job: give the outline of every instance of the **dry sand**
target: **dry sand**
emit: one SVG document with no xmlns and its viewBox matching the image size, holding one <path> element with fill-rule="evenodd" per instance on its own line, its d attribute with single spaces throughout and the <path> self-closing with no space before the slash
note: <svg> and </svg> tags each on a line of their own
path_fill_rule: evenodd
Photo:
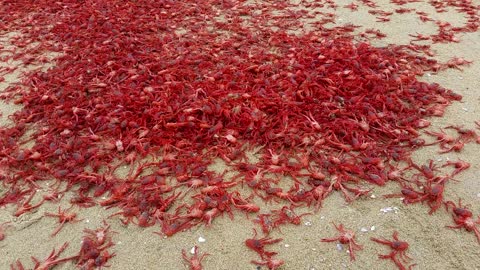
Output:
<svg viewBox="0 0 480 270">
<path fill-rule="evenodd" d="M 420 204 L 405 206 L 399 198 L 385 199 L 381 196 L 398 189 L 391 184 L 383 188 L 376 187 L 370 196 L 347 205 L 339 193 L 328 197 L 319 213 L 304 217 L 301 226 L 286 226 L 270 235 L 276 238 L 280 237 L 284 240 L 272 248 L 279 253 L 278 258 L 284 259 L 286 263 L 281 269 L 396 269 L 392 262 L 378 259 L 377 253 L 387 253 L 388 249 L 370 241 L 370 237 L 390 237 L 394 230 L 398 230 L 401 238 L 410 243 L 409 254 L 417 265 L 414 269 L 480 269 L 480 246 L 473 233 L 468 233 L 463 230 L 451 230 L 444 227 L 452 222 L 452 218 L 443 209 L 432 215 L 428 215 L 428 206 Z M 197 227 L 165 239 L 151 232 L 159 231 L 158 225 L 144 229 L 131 224 L 124 227 L 117 218 L 108 219 L 112 229 L 118 233 L 112 236 L 116 245 L 112 249 L 117 255 L 110 261 L 111 269 L 187 269 L 181 258 L 181 249 L 189 250 L 196 244 L 202 251 L 211 254 L 203 261 L 204 269 L 257 269 L 250 261 L 258 256 L 245 248 L 244 240 L 252 236 L 252 222 L 239 212 L 233 221 L 226 217 L 216 219 L 211 228 Z M 8 265 L 19 257 L 28 268 L 32 266 L 30 256 L 45 258 L 54 247 L 58 247 L 66 241 L 71 245 L 61 256 L 73 255 L 79 250 L 83 229 L 100 227 L 104 218 L 115 211 L 95 207 L 87 209 L 75 209 L 83 221 L 65 226 L 56 237 L 50 237 L 51 232 L 57 227 L 56 219 L 44 217 L 44 212 L 56 212 L 58 204 L 46 203 L 37 210 L 17 218 L 12 215 L 14 207 L 0 208 L 0 222 L 11 221 L 13 226 L 5 230 L 6 238 L 0 242 L 0 269 L 8 269 Z M 475 61 L 469 67 L 465 67 L 463 72 L 453 69 L 423 76 L 421 80 L 438 83 L 464 96 L 463 102 L 456 102 L 448 108 L 444 118 L 432 118 L 432 130 L 449 125 L 461 125 L 474 129 L 474 120 L 479 120 L 480 101 L 480 33 L 461 34 L 461 42 L 456 44 L 433 44 L 437 59 L 446 60 L 456 56 Z M 480 178 L 478 174 L 480 167 L 480 144 L 468 144 L 461 153 L 438 154 L 438 146 L 423 148 L 414 154 L 415 160 L 422 163 L 432 159 L 441 163 L 460 158 L 471 163 L 471 168 L 458 176 L 458 182 L 448 182 L 445 198 L 456 201 L 460 197 L 476 214 L 480 214 Z M 427 34 L 434 33 L 436 28 L 434 22 L 422 23 L 415 14 L 393 14 L 389 23 L 377 23 L 374 16 L 367 13 L 367 9 L 362 5 L 357 13 L 341 7 L 352 1 L 336 1 L 340 7 L 336 11 L 338 24 L 350 22 L 363 27 L 360 31 L 370 28 L 377 28 L 387 34 L 387 38 L 374 42 L 375 47 L 391 43 L 406 44 L 410 39 L 407 35 L 418 33 Z M 357 261 L 351 262 L 345 248 L 338 250 L 336 243 L 321 243 L 319 239 L 336 235 L 331 222 L 341 223 L 356 231 L 358 241 L 365 249 L 357 253 Z M 455 25 L 464 21 L 463 16 L 454 11 L 438 14 L 428 3 L 412 3 L 404 6 L 425 10 L 432 18 L 447 21 Z M 17 107 L 0 103 L 2 125 Z M 6 77 L 7 81 L 0 84 L 0 90 L 18 79 L 18 73 Z M 398 7 L 385 1 L 374 1 L 381 3 L 380 9 L 391 11 Z M 66 263 L 54 269 L 74 269 L 73 263 Z M 384 213 L 380 210 L 386 207 L 395 207 L 399 210 Z M 201 236 L 207 240 L 202 244 L 196 240 Z M 361 228 L 369 228 L 364 233 Z M 64 204 L 70 195 L 63 199 Z M 6 42 L 5 36 L 0 42 Z"/>
</svg>

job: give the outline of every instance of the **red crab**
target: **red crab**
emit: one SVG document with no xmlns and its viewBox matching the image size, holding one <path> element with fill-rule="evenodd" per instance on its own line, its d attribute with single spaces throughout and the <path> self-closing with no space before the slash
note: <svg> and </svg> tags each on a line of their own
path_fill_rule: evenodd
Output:
<svg viewBox="0 0 480 270">
<path fill-rule="evenodd" d="M 262 259 L 269 258 L 277 254 L 276 252 L 268 252 L 264 249 L 266 245 L 274 244 L 279 242 L 283 240 L 284 239 L 278 238 L 280 239 L 274 239 L 267 237 L 262 238 L 260 239 L 256 239 L 257 231 L 253 231 L 255 232 L 254 238 L 245 240 L 245 245 L 252 250 L 258 253 Z"/>
<path fill-rule="evenodd" d="M 202 267 L 201 263 L 205 256 L 211 255 L 207 253 L 200 255 L 199 255 L 197 246 L 194 246 L 193 251 L 193 256 L 189 258 L 185 250 L 182 250 L 182 256 L 185 261 L 188 262 L 189 266 L 190 266 L 190 270 L 200 270 L 203 268 Z"/>
<path fill-rule="evenodd" d="M 475 221 L 472 212 L 468 209 L 462 206 L 460 199 L 457 207 L 453 202 L 449 201 L 445 203 L 447 210 L 449 205 L 452 205 L 453 209 L 453 214 L 452 214 L 454 221 L 457 224 L 454 226 L 446 226 L 449 228 L 454 229 L 458 229 L 465 228 L 465 230 L 469 232 L 473 231 L 475 234 L 480 244 L 480 231 L 475 224 L 480 224 L 480 215 Z"/>
<path fill-rule="evenodd" d="M 394 241 L 383 239 L 371 238 L 371 240 L 381 244 L 389 246 L 392 250 L 389 254 L 385 255 L 379 255 L 379 258 L 384 259 L 391 259 L 397 266 L 401 270 L 405 270 L 407 269 L 403 264 L 401 260 L 406 262 L 412 259 L 407 256 L 405 252 L 409 248 L 409 244 L 407 242 L 399 240 L 397 230 L 393 234 Z M 408 270 L 412 268 L 415 264 L 408 266 Z M 399 258 L 401 259 L 397 258 L 397 254 Z"/>
<path fill-rule="evenodd" d="M 334 222 L 333 224 L 337 230 L 341 233 L 338 237 L 332 238 L 324 238 L 320 240 L 323 242 L 331 242 L 338 241 L 342 244 L 348 244 L 349 246 L 350 257 L 352 261 L 355 260 L 355 255 L 354 251 L 362 250 L 364 248 L 363 247 L 355 242 L 355 234 L 353 231 L 347 230 L 344 227 L 341 223 L 338 227 Z"/>
</svg>

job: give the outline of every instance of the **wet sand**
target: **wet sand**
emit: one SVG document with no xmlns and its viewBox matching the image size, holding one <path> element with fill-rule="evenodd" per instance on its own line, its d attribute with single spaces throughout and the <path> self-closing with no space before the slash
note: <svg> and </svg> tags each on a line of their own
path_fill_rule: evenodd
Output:
<svg viewBox="0 0 480 270">
<path fill-rule="evenodd" d="M 286 264 L 280 269 L 396 269 L 391 261 L 378 259 L 377 254 L 386 254 L 390 250 L 371 241 L 369 237 L 385 237 L 390 239 L 394 230 L 399 231 L 400 238 L 411 243 L 407 253 L 417 265 L 414 269 L 480 269 L 480 245 L 474 235 L 463 230 L 452 230 L 444 227 L 453 224 L 451 216 L 443 208 L 432 215 L 428 215 L 429 207 L 419 204 L 405 206 L 399 198 L 386 199 L 381 196 L 397 190 L 396 183 L 390 183 L 385 188 L 375 187 L 370 197 L 362 198 L 347 205 L 339 192 L 329 196 L 319 212 L 303 218 L 300 226 L 285 226 L 269 235 L 274 238 L 283 238 L 282 242 L 271 247 Z M 252 214 L 249 218 L 237 211 L 234 222 L 225 216 L 215 219 L 210 229 L 200 226 L 167 238 L 152 233 L 160 230 L 158 225 L 143 229 L 133 224 L 125 226 L 116 217 L 107 220 L 112 227 L 115 246 L 111 250 L 117 254 L 109 263 L 113 269 L 187 269 L 181 257 L 181 249 L 189 250 L 197 244 L 201 251 L 211 254 L 203 262 L 204 269 L 257 269 L 250 261 L 259 257 L 245 247 L 244 240 L 253 236 Z M 6 238 L 0 242 L 0 269 L 8 269 L 8 265 L 19 258 L 27 268 L 33 266 L 30 257 L 45 258 L 54 247 L 59 247 L 65 242 L 71 243 L 61 257 L 73 255 L 80 249 L 83 228 L 97 228 L 108 215 L 115 213 L 116 209 L 105 210 L 99 207 L 74 209 L 82 220 L 65 226 L 56 237 L 49 237 L 58 224 L 56 219 L 45 217 L 44 212 L 56 212 L 58 206 L 67 207 L 70 194 L 66 194 L 60 204 L 46 203 L 32 212 L 17 218 L 12 215 L 14 207 L 0 208 L 0 222 L 11 221 L 13 225 L 5 230 Z M 469 66 L 463 67 L 463 71 L 451 69 L 432 74 L 426 74 L 420 79 L 429 82 L 435 82 L 462 95 L 464 100 L 451 104 L 442 118 L 431 118 L 432 124 L 428 129 L 433 130 L 450 125 L 461 125 L 474 130 L 474 120 L 480 120 L 480 33 L 460 34 L 461 43 L 434 44 L 435 58 L 444 61 L 456 56 L 475 61 Z M 459 153 L 438 154 L 438 146 L 425 147 L 414 153 L 414 160 L 421 164 L 431 159 L 442 165 L 447 160 L 461 159 L 471 163 L 471 168 L 455 177 L 459 182 L 449 181 L 445 193 L 445 199 L 455 201 L 459 198 L 470 206 L 475 215 L 480 214 L 480 153 L 480 144 L 470 143 Z M 371 43 L 376 46 L 391 44 L 407 44 L 411 38 L 408 34 L 430 34 L 435 32 L 436 27 L 433 22 L 422 23 L 414 13 L 404 14 L 392 14 L 390 23 L 375 23 L 375 16 L 367 13 L 368 9 L 361 5 L 355 13 L 341 7 L 352 1 L 337 1 L 337 24 L 350 23 L 363 26 L 359 31 L 375 27 L 387 34 L 386 38 Z M 356 261 L 351 262 L 345 245 L 341 251 L 335 243 L 322 243 L 319 239 L 337 235 L 332 223 L 342 223 L 357 233 L 357 242 L 365 248 L 356 254 Z M 412 3 L 402 6 L 420 9 L 430 14 L 432 18 L 447 21 L 455 25 L 465 21 L 464 17 L 452 9 L 445 13 L 438 13 L 427 3 Z M 1 124 L 6 123 L 7 116 L 19 107 L 0 103 L 2 113 Z M 379 9 L 390 11 L 400 7 L 382 1 L 375 1 L 381 3 Z M 19 79 L 13 74 L 0 84 L 0 90 Z M 74 264 L 69 262 L 59 266 L 54 269 L 75 269 Z M 206 239 L 204 243 L 197 242 L 199 237 Z M 381 211 L 388 207 L 394 211 Z"/>
</svg>

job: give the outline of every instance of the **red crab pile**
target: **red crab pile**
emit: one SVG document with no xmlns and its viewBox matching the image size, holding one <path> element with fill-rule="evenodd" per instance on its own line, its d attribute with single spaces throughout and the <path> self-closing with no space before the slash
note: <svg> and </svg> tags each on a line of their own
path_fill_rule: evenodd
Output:
<svg viewBox="0 0 480 270">
<path fill-rule="evenodd" d="M 255 197 L 278 202 L 281 209 L 259 215 L 255 222 L 260 224 L 264 234 L 285 223 L 300 224 L 300 218 L 293 209 L 304 204 L 320 210 L 324 199 L 334 192 L 341 192 L 348 203 L 369 193 L 375 185 L 382 186 L 389 181 L 398 181 L 406 203 L 427 202 L 434 213 L 443 202 L 443 188 L 450 178 L 435 176 L 433 166 L 417 165 L 409 158 L 412 150 L 426 145 L 418 130 L 429 126 L 428 116 L 442 116 L 447 106 L 462 97 L 436 84 L 422 83 L 415 78 L 425 72 L 465 65 L 468 61 L 457 58 L 443 64 L 422 55 L 429 54 L 428 46 L 412 44 L 375 48 L 365 41 L 355 41 L 353 33 L 358 26 L 348 25 L 327 28 L 326 24 L 334 21 L 332 14 L 309 11 L 314 7 L 334 5 L 333 1 L 293 4 L 279 2 L 251 4 L 241 1 L 99 1 L 44 1 L 4 1 L 0 14 L 7 19 L 0 27 L 4 31 L 18 31 L 11 41 L 16 50 L 2 48 L 3 60 L 17 60 L 26 65 L 41 64 L 49 61 L 45 52 L 56 52 L 54 67 L 28 72 L 21 82 L 8 88 L 1 96 L 23 107 L 9 117 L 14 124 L 0 128 L 0 180 L 9 191 L 0 197 L 0 206 L 15 204 L 17 216 L 27 213 L 46 201 L 58 199 L 66 190 L 74 193 L 69 203 L 82 207 L 101 206 L 119 208 L 117 215 L 125 225 L 131 222 L 143 227 L 161 224 L 161 234 L 169 236 L 202 223 L 208 225 L 224 213 L 234 218 L 235 209 L 245 212 L 260 212 L 260 207 L 252 202 Z M 475 32 L 479 26 L 476 7 L 466 1 L 448 1 L 467 15 L 468 21 L 464 28 L 441 27 L 443 35 L 434 40 L 441 42 L 459 32 Z M 439 138 L 443 151 L 458 151 L 477 134 L 473 131 L 471 138 L 465 136 L 451 139 Z M 231 179 L 211 165 L 220 163 L 236 173 Z M 406 170 L 417 171 L 412 181 L 405 181 L 403 175 Z M 41 187 L 42 181 L 56 179 L 48 191 Z M 386 22 L 390 13 L 371 11 Z M 60 228 L 69 221 L 59 209 Z M 125 164 L 131 170 L 120 178 L 119 170 Z M 368 30 L 365 34 L 383 37 L 379 31 Z M 14 68 L 1 68 L 0 75 L 12 72 Z M 302 27 L 307 24 L 314 26 L 316 31 L 307 31 Z M 261 256 L 267 266 L 274 259 Z M 371 1 L 362 1 L 364 5 L 375 7 Z M 40 198 L 37 189 L 48 193 Z M 468 217 L 458 216 L 460 223 Z"/>
<path fill-rule="evenodd" d="M 33 269 L 38 270 L 47 270 L 52 268 L 57 265 L 61 264 L 68 261 L 75 261 L 78 268 L 87 270 L 94 269 L 101 269 L 101 267 L 108 266 L 106 262 L 116 254 L 110 254 L 107 249 L 114 245 L 111 239 L 111 235 L 113 232 L 109 230 L 110 226 L 105 223 L 103 227 L 98 228 L 94 230 L 85 229 L 80 250 L 77 255 L 64 258 L 58 259 L 59 255 L 68 247 L 68 243 L 64 243 L 56 253 L 55 248 L 47 258 L 42 261 L 40 261 L 34 257 L 31 257 L 35 264 Z M 16 262 L 10 265 L 10 270 L 24 270 L 25 268 L 20 260 L 16 260 Z"/>
</svg>

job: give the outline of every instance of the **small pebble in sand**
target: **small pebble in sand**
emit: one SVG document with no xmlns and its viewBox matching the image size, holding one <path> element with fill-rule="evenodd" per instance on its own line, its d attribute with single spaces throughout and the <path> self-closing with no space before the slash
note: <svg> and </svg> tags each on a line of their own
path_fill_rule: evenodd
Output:
<svg viewBox="0 0 480 270">
<path fill-rule="evenodd" d="M 190 249 L 190 252 L 192 255 L 195 254 L 195 247 L 192 247 L 191 251 Z"/>
<path fill-rule="evenodd" d="M 370 197 L 370 198 L 375 199 L 376 197 L 373 193 Z"/>
<path fill-rule="evenodd" d="M 477 197 L 480 198 L 480 193 L 477 193 Z"/>
<path fill-rule="evenodd" d="M 311 226 L 312 224 L 312 222 L 308 221 L 304 223 L 306 227 L 307 226 Z"/>
<path fill-rule="evenodd" d="M 469 108 L 462 107 L 462 111 L 463 110 L 466 112 L 470 111 L 467 109 Z"/>
<path fill-rule="evenodd" d="M 321 220 L 325 219 L 325 216 L 321 216 L 320 219 L 323 219 Z"/>
<path fill-rule="evenodd" d="M 362 232 L 364 232 L 364 233 L 369 231 L 367 228 L 363 227 L 359 230 Z"/>
<path fill-rule="evenodd" d="M 202 243 L 206 242 L 206 239 L 200 236 L 198 239 L 199 244 L 200 243 Z"/>
<path fill-rule="evenodd" d="M 377 228 L 375 226 L 371 226 L 370 230 L 373 231 Z"/>
<path fill-rule="evenodd" d="M 339 243 L 338 242 L 336 246 L 338 251 L 342 251 L 343 249 L 343 245 Z"/>
</svg>

